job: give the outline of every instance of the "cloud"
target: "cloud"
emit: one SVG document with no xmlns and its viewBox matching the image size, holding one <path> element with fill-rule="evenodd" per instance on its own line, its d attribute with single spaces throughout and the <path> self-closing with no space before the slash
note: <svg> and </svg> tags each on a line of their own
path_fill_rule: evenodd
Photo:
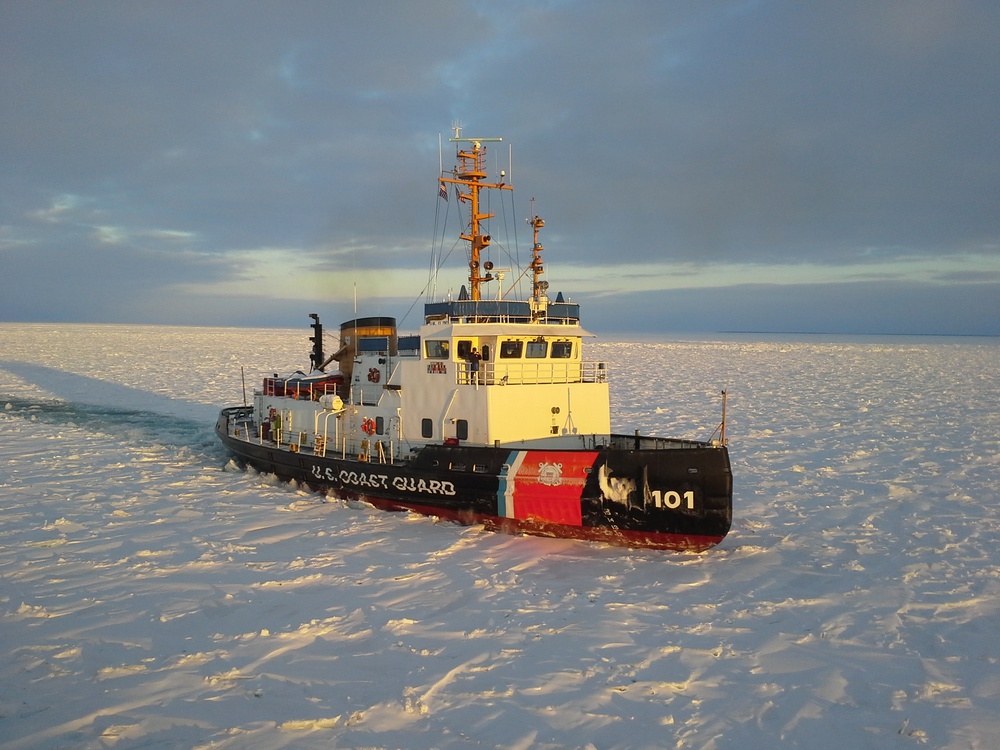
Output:
<svg viewBox="0 0 1000 750">
<path fill-rule="evenodd" d="M 996 302 L 1000 295 L 1000 283 L 994 280 L 983 283 L 943 284 L 898 281 L 818 284 L 750 284 L 710 288 L 674 290 L 670 293 L 638 292 L 629 296 L 629 305 L 610 297 L 582 298 L 586 328 L 614 338 L 661 332 L 762 332 L 839 333 L 885 335 L 943 335 L 1000 336 L 1000 322 L 996 315 Z"/>
<path fill-rule="evenodd" d="M 470 0 L 434 0 L 417 4 L 214 2 L 204 7 L 170 2 L 94 5 L 37 0 L 0 9 L 0 42 L 7 58 L 0 71 L 0 158 L 0 241 L 6 286 L 17 291 L 0 304 L 0 319 L 25 319 L 57 309 L 72 320 L 129 319 L 156 311 L 167 322 L 194 316 L 256 319 L 261 300 L 344 294 L 357 277 L 379 270 L 384 302 L 420 292 L 445 208 L 437 202 L 438 134 L 460 119 L 469 133 L 504 136 L 491 152 L 490 169 L 507 168 L 519 194 L 513 217 L 543 214 L 550 274 L 579 279 L 586 294 L 601 278 L 609 290 L 626 290 L 628 277 L 643 276 L 643 289 L 715 288 L 763 278 L 788 287 L 815 282 L 954 283 L 995 273 L 1000 231 L 1000 138 L 997 134 L 1000 9 L 990 1 L 865 3 L 576 1 L 494 4 Z M 497 214 L 490 231 L 514 257 L 529 255 L 529 237 Z M 74 272 L 73 284 L 43 283 L 28 257 Z M 110 294 L 109 273 L 121 276 L 120 302 L 93 302 Z M 858 322 L 830 307 L 830 329 Z M 256 290 L 247 279 L 270 273 L 271 290 Z M 981 327 L 948 311 L 957 332 Z M 225 310 L 210 301 L 213 293 L 227 298 Z M 902 314 L 887 304 L 882 316 Z"/>
</svg>

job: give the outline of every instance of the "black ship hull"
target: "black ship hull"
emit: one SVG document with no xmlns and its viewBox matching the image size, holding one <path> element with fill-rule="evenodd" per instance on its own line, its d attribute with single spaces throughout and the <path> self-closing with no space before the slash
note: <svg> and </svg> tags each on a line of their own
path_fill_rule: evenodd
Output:
<svg viewBox="0 0 1000 750">
<path fill-rule="evenodd" d="M 490 447 L 456 444 L 429 444 L 417 450 L 406 461 L 376 461 L 348 454 L 333 455 L 278 444 L 254 435 L 251 407 L 233 407 L 222 410 L 215 429 L 221 441 L 236 458 L 257 470 L 345 497 L 362 499 L 385 510 L 408 510 L 465 524 L 480 524 L 497 531 L 600 541 L 621 546 L 700 551 L 718 544 L 730 530 L 732 511 L 732 476 L 727 447 L 718 444 L 631 436 L 593 436 L 589 445 L 576 449 L 537 447 Z"/>
</svg>

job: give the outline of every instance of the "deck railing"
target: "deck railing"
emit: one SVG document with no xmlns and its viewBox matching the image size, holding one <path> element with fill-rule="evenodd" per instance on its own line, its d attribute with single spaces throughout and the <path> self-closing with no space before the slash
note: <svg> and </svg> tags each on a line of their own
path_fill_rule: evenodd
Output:
<svg viewBox="0 0 1000 750">
<path fill-rule="evenodd" d="M 286 397 L 298 400 L 317 400 L 324 395 L 337 393 L 338 384 L 329 382 L 314 382 L 314 383 L 269 377 L 263 379 L 263 394 L 267 396 Z"/>
<path fill-rule="evenodd" d="M 608 368 L 606 362 L 588 361 L 582 362 L 578 361 L 564 362 L 545 360 L 536 362 L 481 362 L 478 373 L 472 371 L 469 362 L 457 362 L 456 380 L 458 384 L 494 385 L 501 386 L 576 383 L 601 383 L 607 381 Z"/>
</svg>

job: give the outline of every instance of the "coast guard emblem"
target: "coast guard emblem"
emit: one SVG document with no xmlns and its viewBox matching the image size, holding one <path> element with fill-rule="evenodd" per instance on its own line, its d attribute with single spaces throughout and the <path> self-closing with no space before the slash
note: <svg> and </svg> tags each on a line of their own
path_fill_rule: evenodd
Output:
<svg viewBox="0 0 1000 750">
<path fill-rule="evenodd" d="M 541 462 L 539 465 L 539 470 L 538 483 L 549 486 L 558 486 L 562 484 L 562 463 L 557 463 Z"/>
</svg>

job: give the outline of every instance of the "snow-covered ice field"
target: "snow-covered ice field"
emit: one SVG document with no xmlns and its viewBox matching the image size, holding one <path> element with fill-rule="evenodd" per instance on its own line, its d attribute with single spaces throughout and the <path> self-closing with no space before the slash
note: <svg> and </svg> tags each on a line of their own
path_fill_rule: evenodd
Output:
<svg viewBox="0 0 1000 750">
<path fill-rule="evenodd" d="M 233 466 L 211 433 L 218 406 L 242 402 L 240 365 L 251 389 L 262 375 L 306 365 L 310 331 L 0 324 L 0 748 L 761 748 L 998 748 L 1000 739 L 1000 340 L 973 339 L 723 336 L 589 345 L 588 358 L 611 361 L 615 429 L 704 439 L 719 421 L 721 388 L 729 389 L 729 434 L 735 479 L 734 530 L 718 548 L 701 554 L 636 551 L 582 542 L 506 536 L 322 497 Z"/>
</svg>

